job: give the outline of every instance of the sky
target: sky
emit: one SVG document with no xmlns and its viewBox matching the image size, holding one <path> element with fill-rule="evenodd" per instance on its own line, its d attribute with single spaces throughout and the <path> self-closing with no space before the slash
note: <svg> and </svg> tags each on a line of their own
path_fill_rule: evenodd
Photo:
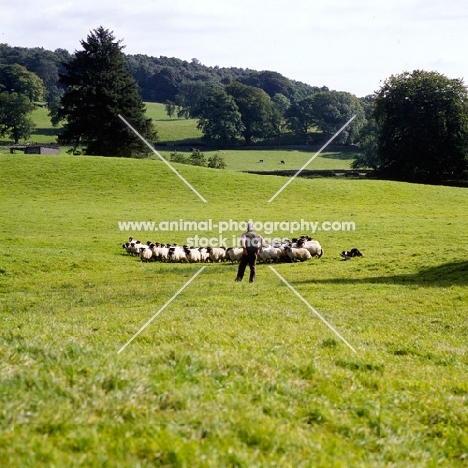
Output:
<svg viewBox="0 0 468 468">
<path fill-rule="evenodd" d="M 190 61 L 196 57 L 203 65 L 274 71 L 294 80 L 339 91 L 349 91 L 360 98 L 378 91 L 386 78 L 407 71 L 419 70 L 436 71 L 450 78 L 461 78 L 468 85 L 468 3 L 460 0 L 321 0 L 137 0 L 129 1 L 107 0 L 1 0 L 0 43 L 22 47 L 42 47 L 49 50 L 66 49 L 72 53 L 81 49 L 80 41 L 85 40 L 90 32 L 100 26 L 113 31 L 115 38 L 122 41 L 125 54 L 144 54 L 156 57 L 165 56 Z"/>
</svg>

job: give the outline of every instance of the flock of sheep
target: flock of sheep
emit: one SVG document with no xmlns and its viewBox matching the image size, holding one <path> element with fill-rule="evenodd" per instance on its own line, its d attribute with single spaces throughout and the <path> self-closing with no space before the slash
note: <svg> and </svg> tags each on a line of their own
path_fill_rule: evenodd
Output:
<svg viewBox="0 0 468 468">
<path fill-rule="evenodd" d="M 182 246 L 175 244 L 163 244 L 149 241 L 145 244 L 130 237 L 128 242 L 124 243 L 122 247 L 130 256 L 139 256 L 142 262 L 150 262 L 154 261 L 167 262 L 185 262 L 189 263 L 202 262 L 208 262 L 217 263 L 226 261 L 239 262 L 243 254 L 243 249 L 239 247 L 201 248 L 190 247 L 186 245 Z M 277 244 L 264 246 L 258 255 L 258 259 L 264 263 L 283 262 L 302 262 L 310 259 L 313 257 L 321 258 L 324 252 L 319 242 L 307 236 L 302 236 L 298 239 L 286 240 Z"/>
</svg>

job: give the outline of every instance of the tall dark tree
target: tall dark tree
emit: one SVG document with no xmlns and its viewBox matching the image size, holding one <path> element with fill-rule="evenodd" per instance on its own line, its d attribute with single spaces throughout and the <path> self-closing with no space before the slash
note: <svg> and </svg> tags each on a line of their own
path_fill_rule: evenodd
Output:
<svg viewBox="0 0 468 468">
<path fill-rule="evenodd" d="M 155 102 L 165 102 L 166 100 L 175 101 L 175 97 L 183 80 L 179 73 L 174 68 L 164 67 L 145 81 L 145 87 L 147 91 L 145 97 L 148 101 Z"/>
<path fill-rule="evenodd" d="M 252 144 L 253 139 L 265 139 L 277 136 L 279 133 L 279 129 L 281 122 L 281 116 L 267 93 L 262 89 L 242 84 L 238 82 L 234 82 L 226 86 L 227 93 L 233 97 L 241 115 L 242 121 L 244 127 L 243 134 L 246 145 Z"/>
<path fill-rule="evenodd" d="M 177 113 L 178 117 L 191 118 L 195 118 L 199 116 L 200 110 L 200 104 L 207 95 L 214 94 L 219 94 L 220 92 L 224 92 L 224 87 L 221 83 L 213 81 L 203 81 L 199 80 L 184 83 L 181 86 L 178 93 L 175 98 L 175 102 L 178 108 L 178 112 Z"/>
<path fill-rule="evenodd" d="M 370 116 L 369 120 L 365 124 L 362 128 L 359 134 L 359 154 L 357 155 L 352 163 L 352 168 L 365 168 L 378 169 L 379 165 L 378 150 L 378 138 L 380 131 L 380 127 L 377 123 L 374 117 Z"/>
<path fill-rule="evenodd" d="M 145 117 L 145 107 L 139 93 L 139 89 L 126 65 L 122 51 L 123 48 L 110 31 L 100 26 L 89 34 L 86 41 L 81 41 L 83 50 L 77 51 L 73 59 L 64 65 L 66 72 L 60 75 L 60 82 L 66 86 L 66 91 L 61 101 L 59 116 L 65 120 L 63 133 L 59 137 L 59 142 L 76 146 L 84 145 L 86 154 L 108 156 L 129 156 L 149 152 L 147 147 L 118 117 L 119 113 L 134 126 L 142 136 L 150 142 L 155 141 L 157 137 L 151 119 Z"/>
<path fill-rule="evenodd" d="M 291 105 L 291 101 L 284 95 L 280 93 L 276 93 L 271 99 L 280 117 L 280 129 L 283 130 L 288 127 L 287 126 L 286 114 Z"/>
<path fill-rule="evenodd" d="M 468 169 L 468 91 L 461 79 L 450 79 L 436 72 L 417 71 L 411 73 L 407 72 L 388 78 L 376 96 L 374 114 L 380 129 L 378 137 L 377 152 L 378 161 L 377 168 L 384 175 L 401 180 L 424 182 L 439 182 L 445 179 L 466 178 Z"/>
<path fill-rule="evenodd" d="M 318 129 L 322 131 L 324 138 L 330 138 L 350 119 L 355 115 L 354 120 L 335 138 L 334 143 L 347 145 L 357 142 L 360 130 L 366 121 L 364 108 L 359 99 L 351 93 L 332 91 L 316 93 L 313 97 L 312 107 L 315 115 L 315 119 Z"/>
<path fill-rule="evenodd" d="M 304 142 L 304 144 L 308 144 L 310 131 L 317 125 L 316 113 L 314 112 L 313 101 L 313 95 L 310 95 L 298 102 L 293 102 L 287 110 L 285 114 L 288 128 Z"/>
<path fill-rule="evenodd" d="M 199 101 L 197 114 L 194 116 L 198 118 L 198 123 L 197 127 L 203 132 L 204 139 L 215 141 L 225 144 L 234 142 L 238 137 L 242 135 L 244 128 L 241 115 L 235 101 L 232 96 L 228 95 L 224 89 L 212 89 L 212 91 Z"/>
</svg>

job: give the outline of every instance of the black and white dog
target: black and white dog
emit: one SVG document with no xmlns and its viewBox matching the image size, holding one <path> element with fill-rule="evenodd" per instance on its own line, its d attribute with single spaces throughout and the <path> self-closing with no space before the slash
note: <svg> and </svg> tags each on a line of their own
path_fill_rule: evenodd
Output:
<svg viewBox="0 0 468 468">
<path fill-rule="evenodd" d="M 354 257 L 362 257 L 363 255 L 357 248 L 353 248 L 353 249 L 341 252 L 340 255 L 344 260 L 348 260 Z"/>
</svg>

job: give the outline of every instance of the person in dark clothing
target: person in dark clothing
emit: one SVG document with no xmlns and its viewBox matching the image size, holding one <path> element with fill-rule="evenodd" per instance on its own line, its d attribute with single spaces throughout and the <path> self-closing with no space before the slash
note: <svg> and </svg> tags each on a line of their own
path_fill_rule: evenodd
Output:
<svg viewBox="0 0 468 468">
<path fill-rule="evenodd" d="M 249 265 L 250 273 L 249 281 L 250 283 L 254 282 L 256 274 L 256 263 L 258 254 L 262 249 L 264 241 L 262 236 L 254 232 L 254 223 L 250 220 L 247 224 L 247 232 L 244 233 L 241 238 L 241 246 L 243 249 L 243 254 L 239 264 L 237 276 L 235 280 L 239 282 L 242 281 L 245 271 L 247 265 Z"/>
</svg>

